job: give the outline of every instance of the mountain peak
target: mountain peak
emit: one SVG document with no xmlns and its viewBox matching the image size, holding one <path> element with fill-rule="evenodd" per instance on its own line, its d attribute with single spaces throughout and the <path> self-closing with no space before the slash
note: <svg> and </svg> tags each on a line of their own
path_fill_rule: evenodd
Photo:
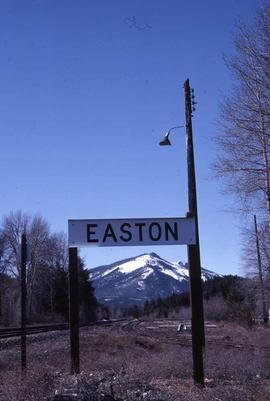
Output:
<svg viewBox="0 0 270 401">
<path fill-rule="evenodd" d="M 158 258 L 160 259 L 160 256 L 153 252 L 152 252 L 147 255 L 150 255 L 151 257 Z"/>
<path fill-rule="evenodd" d="M 126 259 L 106 266 L 97 267 L 90 271 L 96 297 L 101 302 L 119 307 L 126 307 L 132 304 L 141 304 L 148 300 L 167 297 L 173 293 L 177 293 L 187 291 L 189 287 L 189 273 L 188 266 L 181 263 L 172 263 L 162 258 L 155 253 L 153 252 L 139 255 L 133 258 Z M 217 275 L 209 270 L 202 269 L 202 278 L 204 280 Z"/>
</svg>

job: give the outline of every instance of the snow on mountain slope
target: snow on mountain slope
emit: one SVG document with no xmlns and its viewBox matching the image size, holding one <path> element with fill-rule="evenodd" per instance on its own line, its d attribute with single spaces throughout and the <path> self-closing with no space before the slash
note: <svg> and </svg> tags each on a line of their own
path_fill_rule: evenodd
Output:
<svg viewBox="0 0 270 401">
<path fill-rule="evenodd" d="M 91 276 L 97 299 L 101 302 L 116 305 L 121 307 L 136 303 L 140 304 L 148 300 L 160 297 L 165 297 L 175 292 L 182 292 L 188 289 L 189 274 L 188 267 L 180 262 L 171 263 L 160 257 L 154 253 L 138 255 L 137 257 L 119 261 L 110 265 L 98 267 L 90 270 Z M 217 275 L 209 270 L 202 269 L 202 279 L 206 280 Z"/>
</svg>

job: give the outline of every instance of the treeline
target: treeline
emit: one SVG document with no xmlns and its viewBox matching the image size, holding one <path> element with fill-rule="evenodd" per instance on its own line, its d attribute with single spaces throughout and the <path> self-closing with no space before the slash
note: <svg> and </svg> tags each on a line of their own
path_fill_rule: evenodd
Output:
<svg viewBox="0 0 270 401">
<path fill-rule="evenodd" d="M 134 305 L 126 309 L 123 313 L 123 317 L 132 317 L 137 318 L 141 317 L 162 318 L 166 318 L 171 317 L 173 313 L 178 312 L 180 307 L 189 307 L 189 293 L 185 292 L 183 293 L 175 293 L 168 297 L 164 298 L 159 298 L 155 300 L 146 301 L 143 306 Z"/>
<path fill-rule="evenodd" d="M 203 291 L 205 318 L 211 320 L 236 320 L 242 322 L 251 323 L 254 319 L 256 315 L 256 302 L 253 295 L 254 285 L 254 281 L 241 277 L 228 275 L 221 277 L 215 277 L 206 281 L 203 285 Z M 142 307 L 135 305 L 124 311 L 124 317 L 131 316 L 137 318 L 141 317 L 158 318 L 175 318 L 190 319 L 190 299 L 188 291 L 183 293 L 173 294 L 171 296 L 161 299 L 146 301 Z"/>
<path fill-rule="evenodd" d="M 27 323 L 62 321 L 67 321 L 69 308 L 68 293 L 68 248 L 65 234 L 51 232 L 49 225 L 45 219 L 39 215 L 31 216 L 18 211 L 5 217 L 0 228 L 0 325 L 17 325 L 20 320 L 20 277 L 21 273 L 20 262 L 20 245 L 22 232 L 26 233 L 29 254 L 26 273 L 27 295 Z M 97 303 L 89 275 L 89 271 L 86 270 L 83 259 L 79 258 L 78 269 L 79 283 L 80 316 L 81 322 L 95 321 L 97 313 L 109 313 Z"/>
</svg>

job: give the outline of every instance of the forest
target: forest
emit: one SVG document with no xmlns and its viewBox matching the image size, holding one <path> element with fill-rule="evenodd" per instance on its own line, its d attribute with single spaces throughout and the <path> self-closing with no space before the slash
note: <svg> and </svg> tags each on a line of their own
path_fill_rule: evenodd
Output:
<svg viewBox="0 0 270 401">
<path fill-rule="evenodd" d="M 204 315 L 206 320 L 235 322 L 247 326 L 251 326 L 259 321 L 263 322 L 263 317 L 261 311 L 256 302 L 256 285 L 254 281 L 250 279 L 242 277 L 229 275 L 213 277 L 203 283 Z M 190 301 L 189 292 L 175 293 L 168 297 L 154 300 L 146 301 L 143 307 L 135 305 L 125 310 L 123 315 L 127 317 L 156 319 L 165 318 L 184 320 L 190 320 Z"/>
<path fill-rule="evenodd" d="M 26 275 L 27 297 L 27 323 L 42 323 L 68 321 L 69 315 L 68 276 L 68 249 L 65 233 L 52 233 L 46 220 L 39 215 L 31 216 L 20 212 L 11 214 L 3 219 L 3 224 L 0 231 L 0 325 L 19 325 L 20 319 L 20 271 L 20 245 L 22 233 L 25 232 L 28 243 L 29 252 Z M 80 314 L 81 324 L 94 321 L 100 316 L 109 314 L 105 307 L 99 305 L 95 297 L 90 278 L 90 272 L 86 268 L 84 261 L 79 257 L 78 270 Z"/>
</svg>

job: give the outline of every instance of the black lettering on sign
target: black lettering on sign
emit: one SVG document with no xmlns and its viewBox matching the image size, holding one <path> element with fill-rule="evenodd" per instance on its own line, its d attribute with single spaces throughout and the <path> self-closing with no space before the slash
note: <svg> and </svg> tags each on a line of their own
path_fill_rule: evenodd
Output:
<svg viewBox="0 0 270 401">
<path fill-rule="evenodd" d="M 107 224 L 107 226 L 104 234 L 103 241 L 101 242 L 106 242 L 107 238 L 111 238 L 115 241 L 113 242 L 117 242 L 117 239 L 115 234 L 113 230 L 113 228 L 111 224 Z"/>
<path fill-rule="evenodd" d="M 92 228 L 97 228 L 98 225 L 96 224 L 87 224 L 87 242 L 94 243 L 98 242 L 98 239 L 94 238 L 91 238 L 91 235 L 95 235 L 96 234 L 96 230 L 92 231 L 91 232 Z"/>
<path fill-rule="evenodd" d="M 169 239 L 169 233 L 170 233 L 174 240 L 178 240 L 178 227 L 177 222 L 174 222 L 174 227 L 173 229 L 167 221 L 165 224 L 165 237 L 167 242 Z"/>
<path fill-rule="evenodd" d="M 146 225 L 145 223 L 135 223 L 135 226 L 139 227 L 139 241 L 142 242 L 143 240 L 143 236 L 142 227 Z"/>
<path fill-rule="evenodd" d="M 152 241 L 158 241 L 161 237 L 161 228 L 159 224 L 157 223 L 151 223 L 149 227 L 149 237 L 150 237 Z M 154 237 L 154 232 L 157 235 L 155 236 Z"/>
<path fill-rule="evenodd" d="M 123 235 L 120 235 L 120 239 L 127 242 L 131 240 L 132 239 L 132 235 L 130 231 L 125 227 L 130 228 L 131 228 L 131 225 L 128 223 L 123 223 L 120 227 L 120 229 L 122 233 L 127 234 L 127 237 L 121 236 Z"/>
</svg>

